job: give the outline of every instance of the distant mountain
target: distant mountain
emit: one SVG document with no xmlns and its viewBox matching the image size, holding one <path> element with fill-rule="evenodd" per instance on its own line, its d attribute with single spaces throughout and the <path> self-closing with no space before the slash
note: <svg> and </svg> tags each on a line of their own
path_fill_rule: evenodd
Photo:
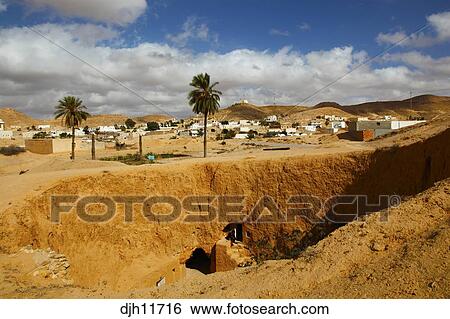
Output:
<svg viewBox="0 0 450 319">
<path fill-rule="evenodd" d="M 128 118 L 132 118 L 137 123 L 145 123 L 153 121 L 162 122 L 169 120 L 171 117 L 164 115 L 148 115 L 134 118 L 118 114 L 102 114 L 100 115 L 94 115 L 85 122 L 83 122 L 83 126 L 87 125 L 90 127 L 102 126 L 123 125 Z M 0 108 L 0 117 L 5 123 L 7 127 L 14 126 L 30 127 L 30 126 L 42 124 L 48 124 L 54 126 L 62 126 L 60 120 L 50 119 L 42 120 L 36 119 L 12 108 Z"/>
<path fill-rule="evenodd" d="M 227 108 L 222 109 L 213 116 L 218 120 L 238 120 L 242 119 L 253 120 L 261 120 L 270 115 L 277 115 L 285 120 L 294 121 L 301 121 L 325 115 L 333 115 L 347 117 L 362 116 L 367 117 L 383 115 L 388 115 L 395 116 L 399 118 L 406 118 L 410 116 L 423 117 L 426 119 L 431 119 L 441 114 L 450 113 L 450 97 L 442 96 L 423 95 L 401 101 L 387 101 L 371 102 L 354 105 L 349 105 L 343 106 L 334 102 L 322 102 L 313 107 L 269 105 L 263 106 L 258 106 L 251 104 L 235 104 Z M 7 127 L 14 125 L 25 127 L 41 124 L 49 124 L 53 126 L 61 126 L 61 121 L 52 119 L 44 120 L 36 119 L 12 108 L 0 108 L 0 119 L 4 120 Z M 129 116 L 116 114 L 93 115 L 84 125 L 92 127 L 103 125 L 123 125 Z M 160 122 L 167 121 L 171 117 L 164 115 L 147 115 L 138 117 L 131 117 L 136 123 L 145 123 L 153 121 Z"/>
<path fill-rule="evenodd" d="M 39 121 L 27 115 L 12 108 L 0 108 L 0 119 L 2 119 L 5 123 L 6 127 L 15 126 L 27 126 L 38 125 Z"/>
<path fill-rule="evenodd" d="M 271 115 L 284 116 L 292 112 L 297 112 L 306 109 L 306 107 L 298 106 L 287 106 L 275 105 L 257 106 L 252 104 L 244 103 L 240 104 L 235 104 L 227 108 L 221 109 L 214 117 L 219 120 L 238 120 L 242 119 L 251 120 L 261 120 Z"/>
<path fill-rule="evenodd" d="M 313 107 L 314 108 L 321 108 L 326 107 L 339 108 L 343 107 L 341 105 L 335 102 L 322 102 L 318 104 Z"/>
<path fill-rule="evenodd" d="M 348 118 L 357 116 L 366 117 L 372 117 L 386 115 L 394 116 L 400 119 L 404 119 L 410 116 L 417 117 L 423 117 L 426 119 L 431 119 L 441 114 L 450 113 L 450 97 L 426 95 L 413 97 L 412 101 L 408 99 L 400 101 L 391 101 L 369 102 L 356 105 L 349 105 L 343 106 L 335 102 L 323 102 L 318 104 L 313 107 L 307 108 L 298 112 L 291 112 L 286 119 L 292 121 L 299 121 L 311 119 L 317 116 L 330 115 L 334 115 Z"/>
<path fill-rule="evenodd" d="M 400 101 L 385 101 L 364 103 L 356 105 L 341 106 L 340 109 L 359 116 L 390 115 L 400 117 L 416 116 L 423 117 L 430 119 L 441 114 L 448 113 L 450 112 L 450 97 L 427 95 L 412 97 L 412 101 L 408 99 Z"/>
<path fill-rule="evenodd" d="M 294 112 L 290 114 L 286 119 L 293 122 L 299 121 L 300 122 L 307 121 L 314 118 L 318 117 L 322 117 L 326 115 L 332 115 L 347 118 L 354 117 L 354 115 L 344 111 L 340 108 L 329 106 L 324 106 L 329 104 L 323 104 L 323 106 L 315 107 L 311 107 L 299 112 Z"/>
<path fill-rule="evenodd" d="M 132 119 L 138 123 L 158 122 L 164 122 L 172 119 L 172 118 L 166 115 L 144 115 L 146 116 L 136 117 Z"/>
</svg>

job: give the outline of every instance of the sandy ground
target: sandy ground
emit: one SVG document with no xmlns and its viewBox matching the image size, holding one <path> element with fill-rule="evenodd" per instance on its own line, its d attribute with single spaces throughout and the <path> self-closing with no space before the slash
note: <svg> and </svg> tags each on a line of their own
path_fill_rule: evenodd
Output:
<svg viewBox="0 0 450 319">
<path fill-rule="evenodd" d="M 296 260 L 270 261 L 254 267 L 240 269 L 230 272 L 211 274 L 200 280 L 196 278 L 188 278 L 169 287 L 138 294 L 138 297 L 179 298 L 362 298 L 450 298 L 450 180 L 446 180 L 415 198 L 408 201 L 390 212 L 388 222 L 381 222 L 381 213 L 374 214 L 362 221 L 349 224 L 332 233 L 318 244 L 309 248 Z"/>
<path fill-rule="evenodd" d="M 210 140 L 208 146 L 208 158 L 203 158 L 203 146 L 202 139 L 182 138 L 174 140 L 167 136 L 153 138 L 144 148 L 144 153 L 152 152 L 158 154 L 167 153 L 184 154 L 188 157 L 160 160 L 156 165 L 174 165 L 198 163 L 279 158 L 295 156 L 333 154 L 373 149 L 373 147 L 362 142 L 352 142 L 324 135 L 318 135 L 310 137 L 295 137 L 268 139 L 240 140 L 226 140 L 224 146 L 221 141 Z M 76 153 L 76 161 L 71 161 L 68 154 L 62 153 L 47 155 L 41 155 L 28 152 L 14 156 L 6 156 L 0 155 L 0 184 L 10 186 L 5 188 L 3 194 L 0 198 L 0 211 L 15 203 L 36 195 L 56 182 L 71 177 L 90 175 L 104 172 L 135 171 L 141 168 L 126 165 L 119 162 L 92 160 L 90 152 L 86 151 L 81 151 Z M 128 149 L 119 151 L 112 149 L 97 151 L 97 159 L 113 156 L 132 154 L 138 152 L 135 146 Z M 273 148 L 276 147 L 289 147 L 291 150 L 273 151 L 264 151 L 263 148 Z M 22 144 L 19 140 L 16 144 Z M 25 174 L 19 175 L 20 171 Z"/>
<path fill-rule="evenodd" d="M 159 290 L 149 289 L 117 293 L 103 286 L 89 289 L 74 285 L 69 278 L 57 279 L 42 278 L 33 274 L 43 261 L 34 254 L 22 251 L 11 255 L 0 255 L 0 289 L 2 297 L 60 298 L 93 297 L 154 297 L 237 298 L 362 297 L 403 297 L 450 298 L 449 275 L 450 219 L 450 181 L 446 180 L 415 198 L 411 199 L 393 212 L 388 223 L 380 224 L 376 213 L 362 223 L 353 223 L 339 229 L 315 246 L 307 249 L 297 260 L 269 261 L 258 266 L 205 276 L 195 271 L 189 271 L 185 280 Z M 219 141 L 209 141 L 209 158 L 202 159 L 202 139 L 185 138 L 174 140 L 164 137 L 156 137 L 143 151 L 158 153 L 182 153 L 190 156 L 185 158 L 164 160 L 157 164 L 135 167 L 116 162 L 91 161 L 89 152 L 78 152 L 76 161 L 70 161 L 67 154 L 41 155 L 26 153 L 9 157 L 0 155 L 0 184 L 4 186 L 0 200 L 0 213 L 13 206 L 20 207 L 25 201 L 35 197 L 56 184 L 74 177 L 93 176 L 104 173 L 138 173 L 143 170 L 170 171 L 174 166 L 178 169 L 191 167 L 195 164 L 281 159 L 304 157 L 312 158 L 319 155 L 372 151 L 379 148 L 407 145 L 422 141 L 436 133 L 449 128 L 448 117 L 444 117 L 418 128 L 404 130 L 398 134 L 368 143 L 345 141 L 332 136 L 316 136 L 304 138 L 239 140 L 227 140 L 225 146 Z M 136 148 L 122 151 L 108 150 L 97 152 L 97 158 L 136 152 Z M 263 148 L 280 147 L 291 147 L 284 151 L 264 151 Z"/>
<path fill-rule="evenodd" d="M 103 287 L 88 289 L 72 285 L 70 278 L 43 279 L 32 274 L 44 261 L 36 257 L 36 253 L 21 252 L 11 255 L 0 255 L 0 289 L 2 297 L 11 298 L 113 298 L 308 298 L 450 298 L 450 180 L 448 179 L 389 212 L 388 222 L 381 221 L 380 215 L 385 212 L 373 214 L 361 221 L 349 224 L 337 230 L 316 245 L 310 247 L 294 260 L 267 261 L 256 266 L 238 269 L 234 271 L 205 275 L 193 270 L 189 270 L 186 278 L 179 282 L 162 288 L 134 290 L 123 293 L 114 293 Z"/>
</svg>

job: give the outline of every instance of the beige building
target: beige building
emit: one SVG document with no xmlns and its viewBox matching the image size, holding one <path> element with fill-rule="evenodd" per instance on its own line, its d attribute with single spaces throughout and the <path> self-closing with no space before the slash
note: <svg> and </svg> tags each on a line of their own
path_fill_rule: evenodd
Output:
<svg viewBox="0 0 450 319">
<path fill-rule="evenodd" d="M 25 141 L 25 149 L 33 153 L 41 154 L 65 153 L 63 152 L 71 153 L 71 139 L 29 139 Z M 91 150 L 91 142 L 87 140 L 76 139 L 76 151 L 87 151 Z M 95 145 L 96 150 L 105 150 L 105 142 L 96 142 Z"/>
</svg>

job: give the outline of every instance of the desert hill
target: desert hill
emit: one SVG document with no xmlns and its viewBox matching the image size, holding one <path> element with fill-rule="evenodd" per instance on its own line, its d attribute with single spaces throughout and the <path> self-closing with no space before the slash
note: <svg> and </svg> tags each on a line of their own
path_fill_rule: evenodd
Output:
<svg viewBox="0 0 450 319">
<path fill-rule="evenodd" d="M 317 108 L 315 107 L 309 108 L 305 110 L 298 112 L 292 112 L 285 118 L 291 121 L 302 121 L 309 120 L 315 118 L 319 116 L 332 115 L 347 118 L 353 117 L 354 115 L 344 111 L 338 108 L 330 106 L 322 106 Z"/>
<path fill-rule="evenodd" d="M 16 126 L 28 127 L 33 125 L 46 124 L 54 126 L 61 126 L 61 121 L 53 119 L 43 119 L 45 120 L 36 119 L 12 108 L 0 108 L 0 117 L 5 123 L 7 127 Z M 121 125 L 129 118 L 128 116 L 119 114 L 101 114 L 97 115 L 93 115 L 86 122 L 82 123 L 90 127 L 103 126 L 111 126 L 116 124 Z M 165 115 L 144 115 L 146 116 L 134 117 L 130 117 L 137 123 L 145 123 L 153 121 L 160 122 L 166 121 L 170 119 L 170 117 Z"/>
<path fill-rule="evenodd" d="M 147 115 L 139 117 L 129 117 L 124 115 L 118 114 L 102 114 L 98 115 L 94 115 L 87 119 L 84 125 L 86 125 L 90 127 L 103 126 L 123 125 L 128 118 L 133 119 L 137 124 L 152 122 L 152 121 L 159 122 L 163 122 L 169 120 L 170 118 L 169 116 L 161 115 Z M 49 124 L 54 125 L 60 125 L 60 120 L 48 120 Z"/>
<path fill-rule="evenodd" d="M 318 104 L 313 107 L 274 105 L 259 106 L 251 104 L 235 104 L 231 106 L 220 110 L 215 114 L 214 118 L 218 120 L 237 120 L 241 119 L 254 120 L 261 120 L 270 115 L 277 115 L 285 120 L 294 121 L 301 121 L 325 115 L 333 115 L 345 117 L 364 116 L 390 115 L 400 118 L 406 118 L 410 116 L 419 117 L 423 117 L 426 119 L 431 119 L 441 114 L 450 113 L 450 97 L 442 96 L 422 95 L 413 97 L 411 104 L 410 99 L 399 101 L 386 101 L 370 102 L 354 105 L 347 105 L 343 106 L 334 102 L 323 102 Z M 60 121 L 52 119 L 42 120 L 36 119 L 12 108 L 0 108 L 0 119 L 4 120 L 7 126 L 16 125 L 24 127 L 41 124 L 49 124 L 55 126 L 60 126 Z M 101 114 L 90 117 L 85 125 L 92 127 L 103 125 L 123 124 L 129 116 L 119 114 Z M 145 123 L 153 121 L 160 122 L 170 120 L 170 117 L 165 115 L 144 115 L 146 116 L 131 117 L 136 123 Z"/>
<path fill-rule="evenodd" d="M 309 108 L 305 106 L 298 106 L 278 105 L 269 105 L 267 106 L 260 106 L 259 109 L 260 109 L 267 113 L 271 115 L 284 116 L 292 112 L 297 112 L 301 111 L 306 110 Z"/>
<path fill-rule="evenodd" d="M 14 126 L 28 126 L 37 125 L 39 121 L 23 113 L 12 108 L 7 107 L 9 108 L 0 108 L 0 119 L 2 119 L 5 123 L 7 127 Z"/>
<path fill-rule="evenodd" d="M 318 104 L 313 107 L 307 108 L 298 112 L 290 111 L 286 119 L 293 120 L 305 120 L 313 118 L 317 116 L 329 115 L 333 115 L 345 117 L 359 116 L 370 117 L 384 115 L 390 115 L 399 118 L 406 118 L 410 116 L 419 117 L 423 117 L 426 119 L 431 119 L 439 115 L 450 112 L 450 97 L 427 95 L 413 97 L 412 104 L 410 99 L 399 101 L 386 101 L 370 102 L 354 105 L 347 105 L 343 106 L 335 102 L 323 102 Z"/>
<path fill-rule="evenodd" d="M 421 95 L 412 98 L 412 104 L 410 99 L 399 101 L 388 101 L 372 102 L 346 106 L 341 106 L 340 109 L 349 113 L 361 116 L 368 116 L 384 114 L 400 117 L 417 116 L 422 116 L 426 119 L 430 119 L 441 114 L 450 112 L 450 97 L 443 96 Z"/>
<path fill-rule="evenodd" d="M 133 118 L 134 121 L 138 123 L 159 122 L 164 122 L 169 120 L 172 119 L 172 118 L 166 115 L 159 115 L 155 114 L 157 115 L 147 115 Z"/>
<path fill-rule="evenodd" d="M 259 106 L 251 104 L 235 104 L 229 107 L 222 109 L 217 113 L 215 117 L 219 120 L 237 120 L 241 119 L 254 120 L 261 120 L 271 115 L 284 116 L 290 112 L 296 112 L 304 110 L 308 108 L 301 106 L 273 105 Z"/>
<path fill-rule="evenodd" d="M 256 106 L 251 104 L 236 104 L 227 108 L 220 110 L 216 113 L 215 117 L 220 120 L 237 120 L 242 119 L 255 120 L 259 120 L 264 118 L 268 115 L 264 111 L 260 109 Z"/>
</svg>

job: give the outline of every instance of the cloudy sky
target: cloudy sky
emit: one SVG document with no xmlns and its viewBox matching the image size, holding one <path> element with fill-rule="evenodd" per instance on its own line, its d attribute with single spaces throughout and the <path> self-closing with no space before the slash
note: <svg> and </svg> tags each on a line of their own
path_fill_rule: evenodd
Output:
<svg viewBox="0 0 450 319">
<path fill-rule="evenodd" d="M 186 97 L 192 75 L 207 71 L 223 92 L 222 107 L 244 98 L 255 104 L 292 104 L 313 105 L 321 101 L 335 101 L 345 104 L 375 100 L 408 98 L 411 89 L 415 95 L 426 93 L 450 95 L 450 5 L 449 1 L 381 0 L 312 1 L 264 0 L 189 0 L 0 0 L 0 106 L 11 106 L 38 117 L 50 116 L 58 99 L 69 94 L 81 97 L 92 113 L 115 113 L 138 114 L 163 113 L 181 116 L 191 114 Z"/>
</svg>

